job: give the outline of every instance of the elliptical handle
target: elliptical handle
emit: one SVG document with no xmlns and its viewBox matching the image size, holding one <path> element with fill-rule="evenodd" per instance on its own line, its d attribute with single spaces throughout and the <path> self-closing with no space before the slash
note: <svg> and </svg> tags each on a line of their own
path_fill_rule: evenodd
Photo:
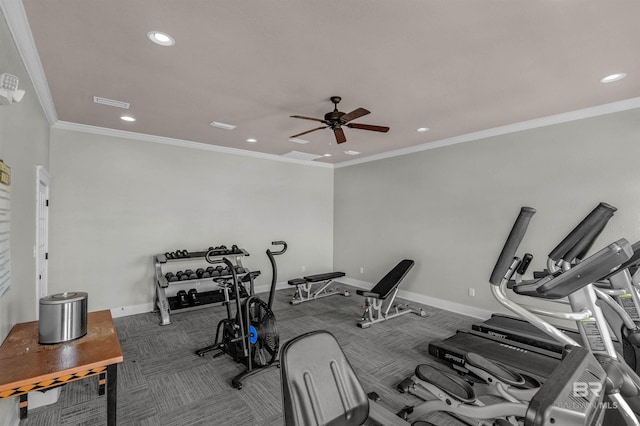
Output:
<svg viewBox="0 0 640 426">
<path fill-rule="evenodd" d="M 607 203 L 601 202 L 557 245 L 550 253 L 548 257 L 555 262 L 565 257 L 571 249 L 583 239 L 589 232 L 592 228 L 599 225 L 603 227 L 617 209 Z"/>
<path fill-rule="evenodd" d="M 510 267 L 517 250 L 525 234 L 532 216 L 537 212 L 534 208 L 525 206 L 521 208 L 518 216 L 504 245 L 502 250 L 490 277 L 489 282 L 494 285 L 499 285 L 502 279 Z"/>
<path fill-rule="evenodd" d="M 275 245 L 282 245 L 283 247 L 281 250 L 277 251 L 270 251 L 272 255 L 280 255 L 285 253 L 287 249 L 287 243 L 284 241 L 278 240 L 280 241 L 274 241 L 270 244 Z"/>
</svg>

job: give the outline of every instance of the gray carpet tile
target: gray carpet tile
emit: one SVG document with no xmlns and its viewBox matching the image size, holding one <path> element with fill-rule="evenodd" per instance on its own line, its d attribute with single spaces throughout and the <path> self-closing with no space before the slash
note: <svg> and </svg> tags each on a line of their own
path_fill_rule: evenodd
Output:
<svg viewBox="0 0 640 426">
<path fill-rule="evenodd" d="M 173 426 L 196 425 L 237 426 L 278 426 L 283 425 L 279 368 L 270 368 L 246 380 L 241 391 L 230 387 L 231 379 L 245 369 L 225 354 L 215 358 L 211 352 L 200 358 L 194 351 L 213 343 L 218 322 L 226 317 L 225 307 L 217 306 L 171 314 L 172 325 L 160 326 L 158 313 L 148 313 L 114 319 L 124 355 L 124 362 L 118 367 L 118 426 Z M 423 307 L 430 316 L 407 315 L 363 329 L 356 326 L 364 309 L 364 298 L 355 294 L 355 288 L 337 283 L 338 288 L 351 290 L 351 297 L 337 295 L 298 305 L 289 304 L 294 289 L 279 290 L 276 294 L 273 307 L 281 344 L 300 334 L 316 330 L 327 330 L 335 335 L 367 391 L 375 391 L 382 397 L 381 404 L 394 412 L 419 402 L 418 398 L 398 392 L 395 387 L 397 383 L 411 374 L 418 363 L 440 364 L 428 356 L 427 342 L 452 335 L 457 328 L 468 328 L 474 319 L 428 306 Z M 97 377 L 65 384 L 57 403 L 29 411 L 28 418 L 20 422 L 21 426 L 106 425 L 106 396 L 97 396 Z M 448 425 L 451 418 L 435 414 L 437 424 Z"/>
</svg>

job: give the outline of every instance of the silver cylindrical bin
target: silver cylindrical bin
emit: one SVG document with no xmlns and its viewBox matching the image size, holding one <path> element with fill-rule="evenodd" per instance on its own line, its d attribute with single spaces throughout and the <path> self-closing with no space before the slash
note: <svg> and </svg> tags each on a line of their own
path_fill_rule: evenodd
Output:
<svg viewBox="0 0 640 426">
<path fill-rule="evenodd" d="M 88 295 L 84 292 L 65 292 L 57 294 L 46 296 L 40 299 L 39 304 L 39 343 L 44 344 L 52 344 L 65 342 L 83 337 L 87 332 L 87 303 Z"/>
</svg>

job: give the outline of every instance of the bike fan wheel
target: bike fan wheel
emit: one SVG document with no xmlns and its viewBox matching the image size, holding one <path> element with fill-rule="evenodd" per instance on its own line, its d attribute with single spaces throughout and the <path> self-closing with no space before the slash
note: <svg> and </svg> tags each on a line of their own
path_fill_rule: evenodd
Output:
<svg viewBox="0 0 640 426">
<path fill-rule="evenodd" d="M 277 330 L 275 316 L 271 310 L 265 302 L 259 299 L 253 299 L 248 303 L 243 306 L 243 311 L 244 319 L 246 319 L 246 309 L 248 309 L 249 317 L 248 332 L 250 347 L 250 354 L 252 366 L 256 368 L 264 368 L 276 361 L 279 348 L 279 336 Z"/>
</svg>

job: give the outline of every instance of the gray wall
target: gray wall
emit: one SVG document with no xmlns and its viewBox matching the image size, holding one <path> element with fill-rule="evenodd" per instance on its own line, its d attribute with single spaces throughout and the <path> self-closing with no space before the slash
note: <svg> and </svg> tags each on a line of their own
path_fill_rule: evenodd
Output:
<svg viewBox="0 0 640 426">
<path fill-rule="evenodd" d="M 625 237 L 632 243 L 640 239 L 640 169 L 638 165 L 640 150 L 640 110 L 636 109 L 421 152 L 347 167 L 335 169 L 334 267 L 359 280 L 375 282 L 402 258 L 412 258 L 418 263 L 402 287 L 410 292 L 492 311 L 499 309 L 488 289 L 488 278 L 520 207 L 526 204 L 537 209 L 522 247 L 536 256 L 532 267 L 543 268 L 548 251 L 600 201 L 611 203 L 619 209 L 594 247 L 599 248 L 618 238 Z M 468 287 L 476 288 L 476 297 L 468 296 Z"/>
<path fill-rule="evenodd" d="M 33 250 L 35 243 L 36 197 L 36 165 L 48 166 L 49 134 L 49 127 L 7 25 L 4 16 L 0 13 L 0 73 L 9 73 L 19 77 L 19 87 L 27 92 L 20 104 L 0 106 L 0 156 L 11 168 L 11 250 L 12 287 L 0 301 L 0 343 L 4 340 L 13 325 L 17 323 L 35 319 L 36 281 L 36 270 Z M 0 425 L 10 420 L 17 411 L 16 399 L 1 399 L 0 404 Z"/>
<path fill-rule="evenodd" d="M 237 244 L 251 253 L 244 265 L 264 272 L 256 284 L 263 285 L 270 283 L 271 273 L 265 251 L 273 240 L 285 240 L 290 244 L 287 253 L 277 259 L 281 281 L 301 274 L 302 265 L 310 273 L 325 272 L 333 267 L 333 169 L 254 158 L 143 141 L 91 134 L 54 128 L 51 132 L 51 144 L 50 293 L 68 290 L 89 292 L 89 310 L 135 306 L 151 303 L 153 295 L 153 255 L 182 248 L 189 250 L 203 249 L 212 246 Z"/>
</svg>

